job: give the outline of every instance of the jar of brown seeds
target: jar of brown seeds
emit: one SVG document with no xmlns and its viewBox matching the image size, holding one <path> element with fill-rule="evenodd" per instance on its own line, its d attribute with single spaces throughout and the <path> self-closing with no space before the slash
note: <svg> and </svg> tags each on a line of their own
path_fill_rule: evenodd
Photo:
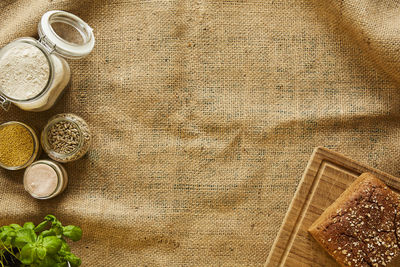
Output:
<svg viewBox="0 0 400 267">
<path fill-rule="evenodd" d="M 92 139 L 88 124 L 80 117 L 74 114 L 68 113 L 59 114 L 51 118 L 45 127 L 41 135 L 41 141 L 43 149 L 49 156 L 52 159 L 59 162 L 69 162 L 77 160 L 86 154 L 91 144 L 91 139 Z"/>
</svg>

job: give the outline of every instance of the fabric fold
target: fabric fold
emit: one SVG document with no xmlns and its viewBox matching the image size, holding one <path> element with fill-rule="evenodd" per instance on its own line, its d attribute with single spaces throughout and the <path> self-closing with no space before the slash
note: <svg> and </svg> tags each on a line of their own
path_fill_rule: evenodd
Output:
<svg viewBox="0 0 400 267">
<path fill-rule="evenodd" d="M 358 43 L 366 55 L 367 55 L 383 69 L 399 82 L 400 80 L 400 25 L 400 3 L 397 1 L 379 1 L 363 0 L 359 1 L 355 0 L 348 0 L 334 1 L 328 0 L 326 1 L 319 1 L 319 5 L 323 15 L 334 20 L 354 41 Z"/>
</svg>

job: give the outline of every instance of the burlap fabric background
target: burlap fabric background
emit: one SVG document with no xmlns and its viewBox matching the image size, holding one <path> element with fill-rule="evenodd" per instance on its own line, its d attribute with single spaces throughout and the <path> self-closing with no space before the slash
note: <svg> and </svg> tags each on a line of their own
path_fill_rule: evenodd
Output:
<svg viewBox="0 0 400 267">
<path fill-rule="evenodd" d="M 236 1 L 232 0 L 208 1 L 89 1 L 1 0 L 0 5 L 0 46 L 21 36 L 35 36 L 40 16 L 47 10 L 62 9 L 78 14 L 94 28 L 97 42 L 94 52 L 85 59 L 70 62 L 73 74 L 70 88 L 54 109 L 41 113 L 22 112 L 15 107 L 8 113 L 0 112 L 1 121 L 18 120 L 26 122 L 40 130 L 50 116 L 62 112 L 74 112 L 84 117 L 91 126 L 95 137 L 92 149 L 85 159 L 65 165 L 70 176 L 69 186 L 64 194 L 51 201 L 36 201 L 23 191 L 22 172 L 0 171 L 0 224 L 38 220 L 48 213 L 55 214 L 66 223 L 80 224 L 84 231 L 84 239 L 73 246 L 85 266 L 261 266 L 264 262 L 314 146 L 325 146 L 395 175 L 400 175 L 400 122 L 399 117 L 400 93 L 398 80 L 400 76 L 400 2 L 392 0 L 297 1 L 279 0 Z"/>
</svg>

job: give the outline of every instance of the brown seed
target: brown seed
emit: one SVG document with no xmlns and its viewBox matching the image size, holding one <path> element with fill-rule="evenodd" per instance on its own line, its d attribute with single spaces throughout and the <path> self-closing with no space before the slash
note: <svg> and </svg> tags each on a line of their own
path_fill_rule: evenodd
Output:
<svg viewBox="0 0 400 267">
<path fill-rule="evenodd" d="M 79 132 L 75 125 L 71 123 L 66 121 L 62 121 L 55 124 L 53 126 L 48 132 L 48 138 L 51 148 L 58 153 L 70 153 L 75 150 L 78 146 L 78 141 L 80 137 Z"/>
</svg>

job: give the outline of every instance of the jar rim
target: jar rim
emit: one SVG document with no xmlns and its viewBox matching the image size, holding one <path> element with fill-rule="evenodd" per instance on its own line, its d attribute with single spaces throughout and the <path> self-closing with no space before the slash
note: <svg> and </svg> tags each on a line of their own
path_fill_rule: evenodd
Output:
<svg viewBox="0 0 400 267">
<path fill-rule="evenodd" d="M 59 10 L 53 10 L 45 13 L 42 17 L 38 25 L 38 31 L 40 40 L 49 50 L 67 58 L 79 58 L 87 56 L 94 48 L 95 40 L 92 28 L 87 23 L 77 16 L 71 13 Z M 53 23 L 61 23 L 71 27 L 78 32 L 83 40 L 82 44 L 73 43 L 59 36 L 52 26 Z"/>
<path fill-rule="evenodd" d="M 22 126 L 27 129 L 31 136 L 33 141 L 33 149 L 32 154 L 28 161 L 23 164 L 24 165 L 14 166 L 9 166 L 5 165 L 0 162 L 0 167 L 1 167 L 8 170 L 18 170 L 23 169 L 31 165 L 34 161 L 38 155 L 40 146 L 39 144 L 39 140 L 35 132 L 31 127 L 24 123 L 17 121 L 11 121 L 0 124 L 0 128 L 1 128 L 8 125 L 17 124 Z"/>
<path fill-rule="evenodd" d="M 54 197 L 62 186 L 62 175 L 63 177 L 62 167 L 55 162 L 48 160 L 39 160 L 34 162 L 25 170 L 23 179 L 24 183 L 24 187 L 27 192 L 33 197 L 37 199 L 48 199 Z M 42 196 L 44 197 L 37 196 L 27 189 L 25 182 L 26 176 L 29 169 L 38 164 L 44 164 L 50 167 L 56 172 L 57 178 L 57 185 L 53 192 L 47 196 Z"/>
<path fill-rule="evenodd" d="M 51 55 L 44 45 L 37 40 L 33 38 L 29 37 L 22 37 L 24 38 L 19 38 L 11 42 L 2 48 L 0 50 L 0 59 L 2 55 L 2 54 L 6 52 L 15 45 L 21 43 L 29 44 L 34 46 L 42 52 L 46 59 L 49 65 L 49 75 L 48 80 L 46 84 L 42 90 L 38 94 L 31 98 L 27 99 L 18 99 L 11 97 L 6 94 L 0 89 L 0 95 L 4 96 L 6 99 L 12 102 L 17 103 L 27 103 L 32 102 L 45 95 L 51 86 L 52 82 L 54 78 L 54 70 L 55 68 L 53 62 L 50 58 Z"/>
</svg>

